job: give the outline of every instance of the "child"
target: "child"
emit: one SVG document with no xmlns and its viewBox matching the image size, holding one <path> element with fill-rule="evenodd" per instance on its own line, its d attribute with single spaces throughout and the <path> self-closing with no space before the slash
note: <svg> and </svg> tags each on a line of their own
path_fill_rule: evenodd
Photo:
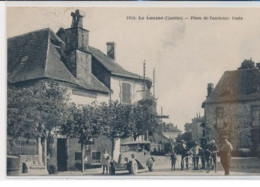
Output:
<svg viewBox="0 0 260 187">
<path fill-rule="evenodd" d="M 171 158 L 171 171 L 173 171 L 173 168 L 175 172 L 175 168 L 177 157 L 175 153 L 176 152 L 172 152 L 171 156 L 170 160 Z"/>
</svg>

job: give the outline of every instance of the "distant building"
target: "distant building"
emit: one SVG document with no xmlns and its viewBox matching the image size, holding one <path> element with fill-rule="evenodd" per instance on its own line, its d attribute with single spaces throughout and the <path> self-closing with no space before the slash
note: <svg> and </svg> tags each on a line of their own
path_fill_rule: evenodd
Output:
<svg viewBox="0 0 260 187">
<path fill-rule="evenodd" d="M 184 128 L 186 133 L 187 132 L 191 132 L 192 130 L 192 123 L 185 123 Z"/>
<path fill-rule="evenodd" d="M 40 81 L 44 81 L 49 79 L 57 81 L 62 86 L 66 87 L 71 96 L 70 101 L 79 104 L 88 104 L 94 101 L 103 102 L 107 102 L 111 100 L 116 100 L 126 104 L 133 104 L 150 96 L 151 80 L 126 70 L 116 62 L 116 44 L 113 42 L 107 42 L 107 55 L 99 50 L 89 45 L 89 31 L 83 28 L 83 21 L 84 13 L 78 10 L 72 14 L 72 22 L 71 27 L 66 29 L 60 28 L 56 34 L 48 28 L 30 32 L 17 36 L 8 39 L 8 85 L 21 86 L 33 86 Z M 60 170 L 74 169 L 79 160 L 80 150 L 80 145 L 76 139 L 68 139 L 59 135 L 54 144 L 54 150 L 55 156 L 50 162 Z M 24 160 L 29 160 L 35 163 L 43 165 L 47 165 L 46 144 L 46 140 L 40 139 L 30 144 L 36 147 L 33 152 L 27 151 Z M 106 148 L 110 151 L 111 144 L 110 140 L 104 141 L 104 137 L 100 137 L 95 141 L 95 145 L 91 145 L 86 148 L 86 153 L 90 159 L 94 159 L 99 160 L 101 151 Z M 120 145 L 120 140 L 115 144 Z M 10 151 L 15 150 L 10 147 Z M 118 151 L 115 155 L 119 155 Z"/>
<path fill-rule="evenodd" d="M 193 118 L 192 121 L 192 131 L 191 129 L 192 135 L 192 141 L 195 141 L 200 142 L 200 140 L 203 136 L 204 138 L 204 130 L 203 126 L 204 122 L 204 118 L 202 117 L 195 117 L 197 118 Z"/>
<path fill-rule="evenodd" d="M 185 126 L 185 132 L 190 132 L 191 134 L 192 141 L 196 141 L 200 142 L 200 139 L 205 136 L 204 121 L 204 117 L 202 117 L 198 115 L 196 115 L 198 116 L 193 118 L 191 123 L 186 123 Z"/>
<path fill-rule="evenodd" d="M 259 63 L 255 67 L 253 60 L 245 60 L 238 70 L 230 71 L 226 71 L 221 78 L 215 88 L 214 88 L 213 84 L 208 84 L 208 94 L 206 99 L 202 105 L 205 111 L 205 118 L 206 136 L 210 139 L 215 139 L 219 142 L 220 137 L 226 136 L 230 140 L 234 147 L 235 151 L 237 151 L 241 148 L 251 149 L 252 152 L 260 154 L 260 68 Z"/>
<path fill-rule="evenodd" d="M 168 124 L 163 123 L 162 128 L 157 130 L 154 132 L 149 137 L 149 139 L 152 143 L 152 149 L 153 151 L 155 147 L 157 151 L 159 150 L 163 150 L 165 144 L 169 144 L 173 146 L 176 142 L 176 138 L 181 134 L 181 130 L 178 129 L 177 126 L 170 123 Z"/>
</svg>

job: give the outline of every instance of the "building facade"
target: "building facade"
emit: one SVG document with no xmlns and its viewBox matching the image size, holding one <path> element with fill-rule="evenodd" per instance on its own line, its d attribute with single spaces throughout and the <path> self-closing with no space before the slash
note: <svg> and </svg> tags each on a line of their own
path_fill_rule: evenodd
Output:
<svg viewBox="0 0 260 187">
<path fill-rule="evenodd" d="M 221 137 L 225 136 L 230 140 L 234 147 L 235 152 L 245 148 L 250 150 L 254 155 L 259 154 L 260 150 L 260 78 L 260 74 L 259 63 L 257 66 L 253 65 L 252 67 L 244 68 L 244 64 L 254 64 L 254 62 L 245 60 L 242 64 L 241 67 L 234 71 L 226 71 L 221 78 L 215 88 L 214 88 L 213 84 L 208 84 L 208 94 L 206 99 L 202 105 L 205 111 L 205 120 L 206 136 L 210 139 L 215 139 L 220 142 Z"/>
<path fill-rule="evenodd" d="M 186 123 L 184 127 L 185 127 L 185 132 L 190 132 L 191 134 L 191 140 L 194 141 L 200 142 L 201 138 L 204 137 L 205 137 L 204 121 L 205 119 L 199 115 L 197 115 L 197 116 L 193 118 L 191 123 Z"/>
<path fill-rule="evenodd" d="M 53 80 L 67 88 L 70 95 L 70 102 L 78 104 L 88 104 L 94 101 L 102 102 L 106 102 L 118 100 L 119 102 L 127 104 L 135 104 L 140 100 L 150 97 L 151 80 L 126 70 L 116 62 L 116 44 L 113 42 L 107 42 L 107 53 L 105 54 L 101 51 L 89 45 L 89 31 L 83 28 L 83 24 L 84 12 L 78 11 L 71 13 L 72 19 L 71 27 L 66 29 L 60 28 L 57 33 L 48 28 L 39 30 L 13 37 L 8 39 L 8 85 L 33 86 L 40 81 Z M 76 139 L 67 139 L 59 134 L 53 145 L 55 156 L 47 161 L 55 166 L 59 170 L 75 169 L 79 161 L 80 149 L 80 145 Z M 95 140 L 95 145 L 90 145 L 86 147 L 86 153 L 89 157 L 88 160 L 95 159 L 98 163 L 101 153 L 106 147 L 111 154 L 111 141 L 105 137 L 100 137 Z M 38 152 L 32 155 L 38 155 L 38 164 L 47 165 L 46 146 L 46 140 L 38 141 L 37 148 Z M 120 147 L 120 141 L 116 141 L 116 146 Z M 119 149 L 116 150 L 115 156 L 119 154 Z"/>
</svg>

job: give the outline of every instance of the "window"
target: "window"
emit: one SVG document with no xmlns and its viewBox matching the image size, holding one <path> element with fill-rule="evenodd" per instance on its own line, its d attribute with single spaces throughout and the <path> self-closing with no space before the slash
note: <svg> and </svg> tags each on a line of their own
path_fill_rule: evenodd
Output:
<svg viewBox="0 0 260 187">
<path fill-rule="evenodd" d="M 252 108 L 252 115 L 253 127 L 260 127 L 260 106 L 256 106 Z"/>
<path fill-rule="evenodd" d="M 92 152 L 92 159 L 100 160 L 101 158 L 101 153 L 99 152 Z"/>
<path fill-rule="evenodd" d="M 75 160 L 81 160 L 81 156 L 82 158 L 81 153 L 81 152 L 75 152 Z"/>
<path fill-rule="evenodd" d="M 129 104 L 131 104 L 131 85 L 128 83 L 122 83 L 122 103 Z"/>
<path fill-rule="evenodd" d="M 224 108 L 217 108 L 216 115 L 217 115 L 216 118 L 217 116 L 216 123 L 216 127 L 219 128 L 224 128 Z"/>
</svg>

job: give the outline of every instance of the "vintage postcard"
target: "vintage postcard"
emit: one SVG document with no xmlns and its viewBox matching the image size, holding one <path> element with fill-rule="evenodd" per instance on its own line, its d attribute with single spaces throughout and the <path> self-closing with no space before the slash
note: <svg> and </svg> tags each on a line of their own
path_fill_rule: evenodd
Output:
<svg viewBox="0 0 260 187">
<path fill-rule="evenodd" d="M 127 177 L 131 178 L 146 177 L 220 177 L 224 178 L 237 177 L 260 177 L 260 20 L 260 7 L 250 8 L 240 7 L 234 8 L 170 7 L 30 7 L 7 7 L 7 93 L 6 166 L 7 178 L 17 177 L 21 178 L 35 176 L 48 178 L 55 177 Z"/>
</svg>

